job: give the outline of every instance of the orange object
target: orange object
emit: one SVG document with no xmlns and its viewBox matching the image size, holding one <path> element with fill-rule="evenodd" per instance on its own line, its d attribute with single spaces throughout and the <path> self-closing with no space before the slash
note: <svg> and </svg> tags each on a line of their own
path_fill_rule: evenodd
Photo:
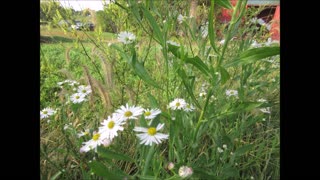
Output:
<svg viewBox="0 0 320 180">
<path fill-rule="evenodd" d="M 231 19 L 232 14 L 233 10 L 231 9 L 222 8 L 221 12 L 221 16 L 219 18 L 221 22 L 226 23 L 230 21 Z M 230 1 L 233 7 L 234 6 L 235 6 L 237 2 L 237 0 L 232 0 Z"/>
<path fill-rule="evenodd" d="M 272 40 L 276 40 L 280 41 L 280 7 L 279 4 L 276 8 L 276 10 L 274 16 L 272 20 L 272 24 L 270 32 L 271 32 L 271 38 Z"/>
</svg>

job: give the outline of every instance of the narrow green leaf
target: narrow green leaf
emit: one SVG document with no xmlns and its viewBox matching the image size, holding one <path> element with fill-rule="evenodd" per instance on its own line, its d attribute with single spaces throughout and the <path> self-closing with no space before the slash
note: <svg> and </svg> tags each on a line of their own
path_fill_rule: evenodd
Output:
<svg viewBox="0 0 320 180">
<path fill-rule="evenodd" d="M 198 56 L 196 56 L 192 58 L 187 58 L 185 61 L 185 62 L 193 65 L 201 71 L 204 75 L 208 76 L 209 74 L 209 70 L 208 66 L 204 63 L 202 61 Z"/>
<path fill-rule="evenodd" d="M 214 23 L 215 22 L 214 19 L 214 2 L 216 1 L 212 0 L 211 1 L 211 3 L 209 15 L 209 25 L 208 30 L 210 43 L 214 51 L 218 54 L 219 54 L 217 48 L 215 44 L 215 38 Z"/>
<path fill-rule="evenodd" d="M 245 145 L 237 149 L 236 150 L 234 153 L 236 156 L 240 156 L 246 153 L 251 150 L 254 145 L 252 144 L 247 144 L 249 145 Z"/>
<path fill-rule="evenodd" d="M 149 11 L 148 9 L 147 11 L 147 9 L 143 7 L 142 9 L 143 11 L 145 16 L 149 22 L 154 32 L 156 38 L 161 44 L 163 46 L 165 45 L 163 36 L 161 31 L 156 21 Z"/>
<path fill-rule="evenodd" d="M 62 171 L 60 171 L 58 172 L 50 178 L 50 180 L 54 180 L 58 178 L 62 173 Z"/>
<path fill-rule="evenodd" d="M 155 152 L 155 146 L 151 146 L 148 150 L 148 152 L 145 162 L 142 173 L 143 177 L 144 176 L 146 175 L 149 169 L 150 163 L 153 156 Z"/>
<path fill-rule="evenodd" d="M 252 61 L 262 59 L 273 56 L 278 55 L 280 52 L 280 48 L 279 46 L 275 46 L 273 47 L 265 47 L 250 49 L 248 50 L 243 52 L 240 56 L 240 58 L 244 61 Z"/>
<path fill-rule="evenodd" d="M 158 179 L 154 176 L 150 176 L 144 175 L 145 176 L 139 175 L 137 175 L 138 178 L 142 180 L 153 180 Z"/>
<path fill-rule="evenodd" d="M 273 47 L 265 47 L 250 49 L 240 54 L 240 57 L 233 61 L 225 65 L 224 67 L 229 67 L 234 66 L 251 63 L 256 61 L 259 60 L 274 56 L 280 54 L 280 48 L 279 46 L 275 46 Z"/>
<path fill-rule="evenodd" d="M 216 3 L 221 6 L 228 9 L 232 9 L 232 4 L 231 6 L 230 0 L 216 0 Z"/>
<path fill-rule="evenodd" d="M 253 109 L 257 108 L 258 107 L 264 103 L 261 102 L 243 102 L 239 104 L 233 111 L 235 112 L 250 111 Z"/>
<path fill-rule="evenodd" d="M 102 147 L 99 147 L 98 150 L 99 155 L 102 157 L 109 159 L 119 160 L 123 161 L 134 162 L 134 160 L 128 156 L 125 155 L 121 153 L 121 154 L 110 150 L 106 148 Z"/>
<path fill-rule="evenodd" d="M 231 136 L 225 135 L 222 137 L 222 139 L 225 145 L 226 144 L 230 146 L 232 143 L 233 145 L 233 142 L 230 137 Z"/>
<path fill-rule="evenodd" d="M 219 68 L 221 75 L 221 83 L 224 84 L 230 79 L 230 76 L 226 69 L 220 66 Z"/>
<path fill-rule="evenodd" d="M 218 180 L 219 178 L 214 175 L 212 174 L 214 173 L 209 173 L 209 171 L 202 168 L 196 168 L 196 166 L 193 170 L 194 174 L 193 176 L 198 177 L 202 179 Z"/>
<path fill-rule="evenodd" d="M 159 105 L 157 101 L 154 96 L 153 96 L 149 93 L 146 95 L 148 96 L 151 107 L 152 108 L 159 108 Z"/>
<path fill-rule="evenodd" d="M 147 121 L 146 121 L 144 116 L 141 116 L 139 120 L 140 125 L 143 127 L 147 127 L 148 126 Z"/>
<path fill-rule="evenodd" d="M 191 87 L 188 81 L 186 80 L 188 79 L 186 74 L 184 70 L 180 68 L 179 70 L 178 68 L 178 74 L 181 78 L 184 85 L 188 93 L 197 107 L 201 109 L 201 107 L 194 95 Z"/>
<path fill-rule="evenodd" d="M 122 179 L 125 177 L 117 175 L 112 172 L 103 164 L 97 161 L 92 161 L 94 162 L 89 163 L 89 166 L 96 175 L 112 180 Z"/>
<path fill-rule="evenodd" d="M 129 1 L 129 5 L 131 9 L 131 11 L 136 18 L 140 21 L 141 21 L 141 18 L 137 4 L 135 0 L 129 0 L 128 3 Z"/>
<path fill-rule="evenodd" d="M 228 104 L 222 108 L 225 108 L 225 110 L 222 110 L 223 112 L 216 115 L 210 117 L 209 119 L 217 119 L 221 118 L 234 114 L 247 111 L 250 111 L 255 108 L 259 107 L 264 103 L 258 102 L 245 102 L 241 103 L 234 108 L 232 109 L 227 109 L 229 108 L 229 104 Z"/>
<path fill-rule="evenodd" d="M 128 55 L 118 46 L 116 44 L 112 44 L 111 47 L 117 50 L 120 54 L 120 56 L 128 62 L 130 61 L 130 59 Z"/>
<path fill-rule="evenodd" d="M 187 57 L 187 53 L 183 53 L 180 47 L 178 46 L 173 45 L 168 43 L 168 47 L 169 53 L 170 51 L 173 55 L 182 60 L 183 59 L 185 58 L 183 57 Z"/>
<path fill-rule="evenodd" d="M 149 84 L 157 88 L 161 89 L 161 87 L 151 78 L 149 74 L 145 69 L 143 65 L 139 62 L 135 62 L 133 65 L 134 70 L 137 75 L 144 81 Z"/>
<path fill-rule="evenodd" d="M 161 114 L 160 115 L 166 118 L 168 119 L 166 120 L 171 120 L 171 118 L 169 114 L 165 112 L 161 112 Z"/>
<path fill-rule="evenodd" d="M 230 167 L 223 168 L 222 173 L 222 174 L 224 178 L 239 177 L 239 172 L 236 168 L 229 166 Z"/>
</svg>

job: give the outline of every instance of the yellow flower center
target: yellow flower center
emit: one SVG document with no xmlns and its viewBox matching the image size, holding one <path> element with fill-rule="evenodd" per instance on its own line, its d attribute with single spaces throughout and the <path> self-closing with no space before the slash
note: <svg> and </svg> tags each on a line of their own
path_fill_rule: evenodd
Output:
<svg viewBox="0 0 320 180">
<path fill-rule="evenodd" d="M 191 107 L 188 103 L 186 107 L 188 108 L 192 108 Z"/>
<path fill-rule="evenodd" d="M 146 116 L 150 116 L 152 114 L 150 113 L 152 112 L 148 111 L 143 114 Z"/>
<path fill-rule="evenodd" d="M 100 135 L 98 132 L 97 134 L 93 135 L 93 138 L 91 138 L 95 141 L 97 141 L 99 139 Z"/>
<path fill-rule="evenodd" d="M 82 90 L 82 93 L 86 93 L 87 91 L 86 90 Z"/>
<path fill-rule="evenodd" d="M 81 97 L 79 96 L 75 96 L 76 99 L 79 99 Z"/>
<path fill-rule="evenodd" d="M 232 91 L 230 91 L 230 94 L 233 95 L 235 93 Z"/>
<path fill-rule="evenodd" d="M 43 114 L 47 114 L 48 112 L 47 111 L 43 111 Z"/>
<path fill-rule="evenodd" d="M 156 128 L 152 127 L 148 129 L 148 134 L 152 136 L 154 136 L 155 135 L 157 131 L 156 132 Z"/>
<path fill-rule="evenodd" d="M 113 128 L 115 124 L 114 121 L 110 121 L 108 124 L 108 128 L 111 129 Z"/>
<path fill-rule="evenodd" d="M 176 106 L 179 107 L 180 105 L 179 101 L 178 103 L 177 101 Z"/>
<path fill-rule="evenodd" d="M 88 135 L 89 134 L 86 130 L 84 133 L 84 135 Z"/>
<path fill-rule="evenodd" d="M 128 117 L 132 116 L 132 112 L 131 111 L 127 111 L 123 114 L 127 117 Z"/>
</svg>

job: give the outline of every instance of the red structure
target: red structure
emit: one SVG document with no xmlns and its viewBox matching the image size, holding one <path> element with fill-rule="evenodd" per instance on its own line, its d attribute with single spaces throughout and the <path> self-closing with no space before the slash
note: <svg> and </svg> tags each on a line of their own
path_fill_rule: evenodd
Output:
<svg viewBox="0 0 320 180">
<path fill-rule="evenodd" d="M 276 8 L 276 12 L 275 13 L 272 21 L 273 21 L 271 28 L 271 36 L 272 40 L 276 40 L 280 41 L 280 8 L 279 4 Z"/>
<path fill-rule="evenodd" d="M 268 23 L 269 22 L 271 21 L 271 27 L 270 31 L 271 39 L 274 40 L 280 41 L 280 4 L 276 5 L 275 11 L 273 14 L 272 20 L 268 17 L 261 16 L 264 21 Z M 224 23 L 228 23 L 231 19 L 232 14 L 233 10 L 232 9 L 228 9 L 222 8 L 221 13 L 221 14 L 219 17 L 220 21 Z M 259 6 L 259 5 L 254 4 L 250 4 L 249 0 L 247 6 L 247 8 L 253 8 Z M 234 6 L 235 6 L 238 0 L 230 0 L 231 4 Z M 274 12 L 274 10 L 275 4 L 270 4 L 269 13 L 272 8 Z"/>
</svg>

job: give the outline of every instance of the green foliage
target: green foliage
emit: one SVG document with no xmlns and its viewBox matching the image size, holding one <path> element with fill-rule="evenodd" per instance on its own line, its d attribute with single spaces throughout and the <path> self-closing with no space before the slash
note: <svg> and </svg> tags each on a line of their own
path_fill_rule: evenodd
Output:
<svg viewBox="0 0 320 180">
<path fill-rule="evenodd" d="M 100 30 L 88 33 L 75 31 L 55 32 L 54 43 L 41 43 L 41 67 L 40 71 L 41 109 L 51 107 L 57 110 L 56 114 L 41 120 L 41 178 L 46 179 L 181 179 L 178 168 L 185 166 L 192 168 L 193 174 L 185 179 L 248 179 L 252 176 L 258 179 L 279 179 L 279 118 L 279 45 L 274 45 L 255 48 L 250 46 L 253 39 L 262 44 L 269 38 L 263 35 L 264 30 L 256 31 L 248 20 L 240 21 L 244 16 L 250 17 L 258 12 L 245 11 L 245 1 L 241 1 L 233 8 L 235 12 L 228 26 L 220 23 L 217 19 L 216 9 L 223 7 L 230 8 L 230 1 L 216 0 L 210 2 L 198 1 L 208 18 L 208 35 L 203 35 L 201 30 L 194 27 L 193 19 L 188 17 L 190 6 L 186 1 L 120 1 L 110 4 L 96 14 Z M 93 139 L 94 132 L 101 128 L 101 122 L 126 103 L 136 106 L 161 109 L 161 113 L 151 121 L 143 114 L 136 119 L 126 121 L 123 128 L 107 147 L 100 146 L 85 153 L 78 152 L 84 143 Z M 157 145 L 147 146 L 142 144 L 133 128 L 138 127 L 155 127 L 160 123 L 164 123 L 164 127 L 160 132 L 170 136 Z M 77 104 L 70 102 L 70 95 L 74 94 L 79 85 L 91 85 L 92 93 L 86 97 L 87 101 Z M 125 31 L 132 32 L 136 37 L 132 43 L 124 44 L 115 40 L 116 35 L 102 33 L 102 31 L 118 32 Z M 195 106 L 193 110 L 188 111 L 184 108 L 179 110 L 173 110 L 167 107 L 175 98 L 182 98 L 190 105 Z M 68 79 L 76 80 L 80 84 L 75 86 L 64 85 L 60 88 L 58 83 Z M 177 20 L 179 13 L 186 17 L 181 24 Z M 79 138 L 77 134 L 86 130 L 90 133 Z M 57 12 L 52 16 L 58 19 L 65 16 Z M 62 34 L 71 40 L 60 42 Z M 237 90 L 237 94 L 227 94 L 227 90 Z M 179 46 L 167 43 L 168 40 L 178 42 Z M 167 165 L 171 162 L 175 165 L 170 171 Z M 219 43 L 221 37 L 226 40 L 223 45 Z"/>
</svg>

